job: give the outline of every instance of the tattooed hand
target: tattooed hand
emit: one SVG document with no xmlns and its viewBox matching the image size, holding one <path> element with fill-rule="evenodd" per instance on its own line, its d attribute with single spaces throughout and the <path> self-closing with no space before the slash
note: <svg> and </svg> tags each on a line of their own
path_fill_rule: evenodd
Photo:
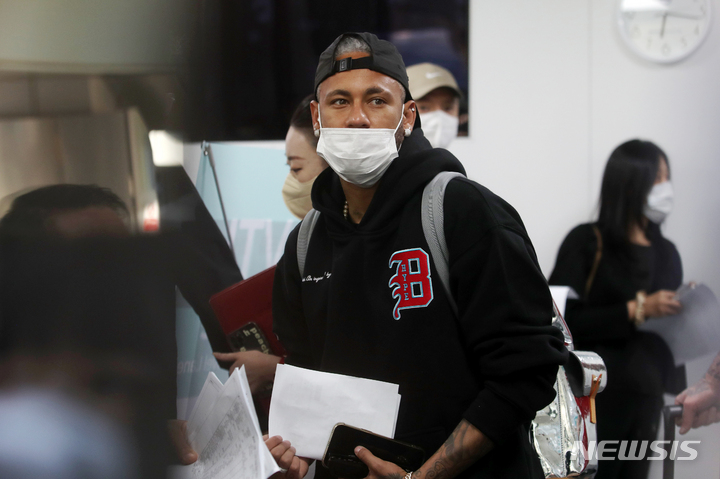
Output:
<svg viewBox="0 0 720 479">
<path fill-rule="evenodd" d="M 692 428 L 696 428 L 708 425 L 716 422 L 720 422 L 720 353 L 718 353 L 708 371 L 703 379 L 688 388 L 676 397 L 675 404 L 683 404 L 683 416 L 675 421 L 680 427 L 680 434 L 685 434 Z"/>
<path fill-rule="evenodd" d="M 456 476 L 492 449 L 494 445 L 483 433 L 470 423 L 463 419 L 437 452 L 425 462 L 421 468 L 412 474 L 412 479 L 449 479 Z M 366 479 L 403 479 L 406 473 L 403 469 L 392 463 L 384 461 L 376 457 L 366 449 L 360 446 L 355 449 L 355 454 L 370 468 L 370 473 Z"/>
</svg>

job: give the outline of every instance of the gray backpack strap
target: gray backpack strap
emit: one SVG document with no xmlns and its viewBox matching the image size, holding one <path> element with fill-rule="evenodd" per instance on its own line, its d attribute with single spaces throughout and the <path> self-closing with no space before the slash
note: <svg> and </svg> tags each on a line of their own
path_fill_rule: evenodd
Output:
<svg viewBox="0 0 720 479">
<path fill-rule="evenodd" d="M 307 214 L 301 223 L 298 235 L 296 251 L 297 253 L 298 269 L 302 278 L 304 275 L 304 267 L 311 236 L 320 214 L 317 210 L 311 209 Z"/>
<path fill-rule="evenodd" d="M 452 309 L 456 316 L 458 315 L 457 306 L 450 289 L 449 254 L 445 237 L 444 226 L 444 196 L 447 185 L 452 179 L 465 176 L 457 172 L 444 171 L 437 174 L 433 180 L 424 187 L 421 209 L 421 215 L 423 231 L 440 280 L 445 290 Z"/>
</svg>

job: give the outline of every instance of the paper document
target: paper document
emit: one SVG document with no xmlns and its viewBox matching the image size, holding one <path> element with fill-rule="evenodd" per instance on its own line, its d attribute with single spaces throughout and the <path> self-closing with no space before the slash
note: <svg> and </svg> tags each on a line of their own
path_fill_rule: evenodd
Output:
<svg viewBox="0 0 720 479">
<path fill-rule="evenodd" d="M 565 319 L 565 314 L 566 304 L 568 299 L 579 299 L 578 295 L 572 287 L 566 286 L 549 286 L 551 294 L 561 316 Z"/>
<path fill-rule="evenodd" d="M 679 314 L 660 318 L 650 318 L 638 328 L 641 330 L 653 332 L 661 336 L 668 345 L 674 356 L 675 365 L 677 366 L 709 354 L 716 354 L 720 349 L 720 305 L 712 291 L 705 284 L 699 284 L 693 288 L 685 286 L 678 291 L 678 298 L 682 305 L 682 309 Z"/>
<path fill-rule="evenodd" d="M 188 419 L 187 426 L 187 432 L 188 440 L 192 443 L 199 427 L 202 423 L 198 423 L 198 413 L 203 418 L 203 422 L 211 410 L 221 392 L 223 387 L 222 383 L 213 372 L 209 372 L 204 385 L 192 411 Z"/>
<path fill-rule="evenodd" d="M 387 437 L 394 437 L 400 401 L 398 385 L 379 381 L 321 372 L 299 368 L 287 365 L 278 365 L 272 395 L 269 417 L 269 436 L 278 435 L 287 440 L 296 448 L 296 455 L 321 460 L 334 425 L 340 422 L 368 430 Z"/>
<path fill-rule="evenodd" d="M 280 470 L 264 443 L 254 407 L 244 367 L 232 373 L 225 385 L 218 389 L 219 380 L 210 373 L 188 422 L 188 438 L 192 447 L 199 455 L 198 461 L 190 466 L 193 477 L 205 479 L 266 479 L 271 475 Z"/>
</svg>

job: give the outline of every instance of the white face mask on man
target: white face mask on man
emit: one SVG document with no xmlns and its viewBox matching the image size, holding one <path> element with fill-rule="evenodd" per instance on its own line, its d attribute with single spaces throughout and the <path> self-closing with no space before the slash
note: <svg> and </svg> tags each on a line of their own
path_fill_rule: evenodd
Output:
<svg viewBox="0 0 720 479">
<path fill-rule="evenodd" d="M 653 186 L 648 195 L 643 212 L 646 217 L 651 221 L 657 224 L 661 224 L 673 209 L 674 201 L 674 192 L 670 181 L 664 181 Z"/>
<path fill-rule="evenodd" d="M 401 109 L 400 121 L 395 129 L 373 128 L 323 128 L 319 110 L 318 118 L 320 125 L 320 135 L 317 147 L 317 154 L 324 159 L 333 170 L 344 180 L 355 185 L 365 188 L 371 187 L 377 183 L 395 158 L 399 157 L 395 136 L 397 129 L 401 126 L 404 116 Z"/>
<path fill-rule="evenodd" d="M 422 128 L 425 136 L 434 148 L 447 148 L 457 136 L 459 124 L 459 118 L 449 114 L 441 110 L 436 110 L 426 113 L 422 113 L 420 117 L 422 124 Z"/>
</svg>

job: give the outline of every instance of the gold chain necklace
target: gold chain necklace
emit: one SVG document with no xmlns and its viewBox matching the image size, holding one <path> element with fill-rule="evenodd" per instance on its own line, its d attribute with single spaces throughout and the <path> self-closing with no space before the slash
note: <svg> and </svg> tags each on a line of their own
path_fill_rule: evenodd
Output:
<svg viewBox="0 0 720 479">
<path fill-rule="evenodd" d="M 345 201 L 343 211 L 343 215 L 345 220 L 348 221 L 348 216 L 349 212 L 348 203 L 346 199 Z"/>
</svg>

